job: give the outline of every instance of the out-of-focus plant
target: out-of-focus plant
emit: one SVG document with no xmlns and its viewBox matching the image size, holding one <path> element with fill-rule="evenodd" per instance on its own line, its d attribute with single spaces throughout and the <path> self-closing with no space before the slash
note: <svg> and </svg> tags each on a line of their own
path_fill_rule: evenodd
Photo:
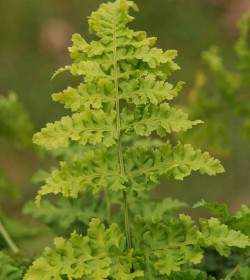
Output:
<svg viewBox="0 0 250 280">
<path fill-rule="evenodd" d="M 184 138 L 193 142 L 201 147 L 205 147 L 217 154 L 224 155 L 228 155 L 230 151 L 230 128 L 232 118 L 236 116 L 241 124 L 242 131 L 247 141 L 250 141 L 250 47 L 249 43 L 250 33 L 250 13 L 247 13 L 239 23 L 240 36 L 236 43 L 235 48 L 239 61 L 238 68 L 233 71 L 229 70 L 223 63 L 223 58 L 220 56 L 218 47 L 212 47 L 207 51 L 203 52 L 202 59 L 209 68 L 210 71 L 205 72 L 201 71 L 197 73 L 195 84 L 189 95 L 189 102 L 188 107 L 189 113 L 192 118 L 198 118 L 203 120 L 205 124 L 195 130 L 191 130 L 184 135 Z"/>
<path fill-rule="evenodd" d="M 0 137 L 0 141 L 6 140 L 18 148 L 26 147 L 31 144 L 31 138 L 33 131 L 32 124 L 29 117 L 22 104 L 18 101 L 17 97 L 14 93 L 10 93 L 7 97 L 0 96 Z M 0 275 L 0 279 L 21 280 L 24 272 L 24 269 L 20 263 L 11 258 L 8 254 L 12 254 L 16 255 L 19 253 L 19 249 L 13 240 L 13 235 L 19 236 L 23 233 L 27 234 L 30 230 L 20 222 L 6 215 L 0 205 Z M 0 171 L 0 203 L 7 200 L 10 201 L 20 196 L 20 194 L 15 187 L 9 178 L 5 175 L 3 171 Z M 17 233 L 17 226 L 19 230 Z"/>
<path fill-rule="evenodd" d="M 25 147 L 31 144 L 30 138 L 33 132 L 33 127 L 29 116 L 23 107 L 23 105 L 19 102 L 15 93 L 10 92 L 7 97 L 0 96 L 0 137 L 3 137 L 17 147 Z"/>
</svg>

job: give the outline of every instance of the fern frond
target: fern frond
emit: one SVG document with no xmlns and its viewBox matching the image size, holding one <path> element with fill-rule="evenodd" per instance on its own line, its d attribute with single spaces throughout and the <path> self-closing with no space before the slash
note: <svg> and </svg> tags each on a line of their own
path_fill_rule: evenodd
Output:
<svg viewBox="0 0 250 280">
<path fill-rule="evenodd" d="M 55 250 L 48 248 L 44 252 L 43 256 L 34 261 L 24 278 L 24 280 L 30 280 L 57 279 L 61 279 L 66 276 L 69 279 L 76 279 L 83 278 L 97 280 L 107 279 L 109 276 L 113 279 L 121 280 L 126 279 L 131 280 L 143 275 L 143 272 L 139 270 L 131 273 L 132 263 L 134 259 L 132 255 L 132 251 L 126 252 L 126 239 L 123 233 L 121 232 L 116 224 L 112 224 L 107 230 L 103 224 L 102 225 L 99 219 L 93 219 L 89 225 L 87 236 L 84 236 L 73 233 L 68 241 L 62 238 L 55 238 Z"/>
<path fill-rule="evenodd" d="M 179 144 L 173 147 L 167 142 L 158 149 L 138 147 L 140 148 L 132 148 L 127 151 L 125 156 L 126 168 L 126 174 L 129 174 L 131 178 L 131 183 L 132 189 L 138 192 L 144 191 L 151 183 L 158 183 L 161 176 L 164 175 L 175 179 L 180 180 L 189 175 L 193 171 L 198 171 L 203 174 L 213 175 L 225 171 L 219 161 L 209 156 L 207 152 L 202 153 L 199 149 L 195 151 L 190 145 L 183 145 Z"/>
<path fill-rule="evenodd" d="M 226 205 L 227 204 L 222 204 L 214 202 L 210 203 L 208 203 L 204 200 L 201 200 L 193 205 L 193 208 L 203 207 L 207 209 L 211 214 L 219 215 L 223 218 L 227 218 L 229 216 L 228 209 Z"/>
<path fill-rule="evenodd" d="M 68 241 L 62 238 L 55 238 L 55 250 L 47 248 L 43 256 L 35 261 L 23 280 L 44 279 L 115 279 L 120 280 L 131 279 L 167 279 L 176 272 L 180 272 L 183 266 L 189 267 L 199 263 L 203 256 L 202 246 L 218 246 L 215 242 L 217 232 L 212 233 L 209 240 L 205 243 L 206 228 L 204 224 L 202 233 L 190 217 L 182 215 L 177 220 L 172 219 L 167 223 L 163 223 L 162 219 L 144 220 L 137 217 L 131 243 L 128 215 L 127 194 L 132 193 L 143 193 L 152 185 L 157 184 L 162 175 L 181 180 L 193 171 L 213 175 L 224 171 L 219 161 L 198 150 L 194 150 L 190 145 L 172 145 L 168 142 L 164 144 L 157 142 L 156 149 L 149 141 L 132 144 L 131 148 L 125 148 L 124 143 L 131 141 L 139 136 L 148 136 L 155 130 L 160 137 L 172 132 L 185 131 L 201 121 L 190 121 L 187 115 L 180 110 L 173 109 L 167 102 L 177 96 L 182 87 L 182 81 L 174 87 L 166 81 L 167 77 L 180 67 L 173 61 L 178 53 L 174 50 L 165 51 L 155 47 L 156 37 L 148 38 L 145 32 L 131 30 L 126 25 L 134 19 L 129 14 L 130 9 L 136 10 L 137 6 L 131 1 L 117 0 L 112 3 L 104 3 L 89 19 L 89 30 L 98 38 L 88 43 L 78 33 L 72 37 L 73 45 L 69 50 L 74 63 L 59 71 L 69 70 L 74 76 L 82 76 L 83 82 L 76 88 L 69 87 L 64 91 L 53 95 L 53 99 L 65 105 L 73 114 L 47 126 L 34 136 L 34 142 L 47 148 L 70 147 L 74 144 L 86 145 L 84 150 L 77 149 L 76 156 L 72 153 L 53 171 L 40 190 L 36 199 L 38 205 L 42 196 L 51 193 L 61 193 L 66 197 L 77 197 L 79 193 L 88 190 L 97 194 L 103 187 L 107 192 L 122 191 L 125 211 L 125 234 L 114 223 L 107 228 L 97 219 L 92 219 L 86 236 L 73 233 Z M 222 226 L 223 233 L 228 233 L 222 253 L 232 246 L 244 247 L 248 244 L 246 238 L 232 231 L 227 232 Z M 198 275 L 206 280 L 206 274 L 188 271 L 185 275 L 191 279 L 197 279 Z M 161 206 L 156 212 L 165 214 L 170 209 Z M 239 237 L 239 242 L 230 240 L 232 236 Z M 178 202 L 172 210 L 181 206 Z M 220 242 L 224 241 L 220 235 Z"/>
<path fill-rule="evenodd" d="M 71 116 L 73 117 L 63 117 L 60 121 L 56 121 L 54 124 L 48 123 L 46 127 L 41 130 L 41 132 L 35 134 L 33 138 L 33 142 L 37 144 L 45 147 L 48 149 L 52 149 L 60 147 L 67 147 L 71 141 L 77 141 L 81 144 L 84 145 L 88 143 L 95 145 L 98 143 L 102 142 L 108 147 L 113 145 L 116 143 L 115 140 L 117 138 L 114 124 L 116 115 L 116 111 L 112 111 L 108 114 L 101 109 L 92 110 L 88 109 L 81 113 L 76 113 Z"/>
<path fill-rule="evenodd" d="M 98 79 L 104 77 L 109 80 L 113 73 L 114 60 L 119 63 L 119 69 L 118 78 L 127 80 L 132 77 L 142 77 L 150 73 L 160 77 L 167 77 L 173 71 L 180 68 L 172 61 L 176 55 L 176 50 L 169 50 L 164 52 L 160 49 L 153 47 L 157 38 L 147 38 L 146 33 L 131 30 L 125 25 L 134 19 L 128 14 L 129 8 L 137 9 L 136 5 L 131 1 L 126 1 L 120 0 L 113 3 L 108 3 L 102 4 L 98 10 L 92 14 L 89 20 L 89 31 L 101 39 L 98 41 L 93 41 L 89 44 L 78 34 L 72 37 L 73 47 L 70 48 L 71 56 L 75 61 L 71 66 L 71 73 L 74 75 L 84 75 L 87 83 Z M 85 71 L 87 62 L 90 69 L 91 67 L 91 72 Z"/>
<path fill-rule="evenodd" d="M 121 99 L 126 101 L 127 103 L 132 104 L 139 105 L 151 103 L 155 105 L 165 100 L 171 100 L 177 96 L 179 91 L 182 89 L 183 82 L 178 82 L 175 88 L 170 83 L 163 81 L 157 81 L 155 75 L 149 74 L 142 78 L 134 79 L 129 83 L 125 81 L 121 81 L 120 85 L 121 93 Z"/>
<path fill-rule="evenodd" d="M 200 207 L 204 207 L 210 212 L 208 213 L 220 215 L 220 220 L 222 223 L 227 225 L 230 229 L 237 230 L 248 236 L 250 239 L 250 209 L 247 205 L 242 205 L 240 210 L 233 214 L 229 214 L 226 205 L 224 204 L 214 203 L 216 202 L 209 203 L 202 200 L 194 205 L 193 207 L 195 208 Z"/>
<path fill-rule="evenodd" d="M 149 136 L 155 130 L 160 137 L 166 136 L 167 133 L 183 131 L 190 129 L 194 125 L 201 123 L 201 121 L 191 121 L 188 119 L 188 115 L 179 110 L 172 108 L 167 103 L 163 103 L 159 105 L 160 106 L 155 105 L 139 107 L 134 111 L 124 109 L 121 114 L 121 122 L 122 130 L 128 133 L 135 134 L 142 136 Z"/>
<path fill-rule="evenodd" d="M 197 234 L 198 228 L 195 224 L 189 217 L 182 215 L 179 220 L 171 220 L 169 226 L 156 220 L 152 220 L 151 222 L 146 222 L 138 216 L 135 221 L 134 241 L 134 247 L 139 249 L 134 252 L 139 255 L 137 257 L 140 262 L 137 266 L 145 271 L 144 279 L 158 279 L 161 275 L 170 276 L 171 273 L 175 271 L 180 271 L 181 266 L 185 264 L 196 264 L 200 262 L 202 258 L 202 251 L 197 241 Z"/>
<path fill-rule="evenodd" d="M 70 87 L 60 93 L 54 93 L 52 96 L 54 101 L 58 101 L 66 106 L 64 107 L 73 111 L 84 110 L 84 108 L 90 108 L 90 107 L 98 109 L 105 107 L 103 106 L 110 107 L 114 107 L 114 96 L 115 96 L 113 83 L 111 81 L 103 80 L 99 80 L 97 84 L 92 83 L 84 84 L 80 84 L 77 89 Z"/>
<path fill-rule="evenodd" d="M 188 216 L 180 215 L 178 219 L 172 219 L 166 224 L 156 219 L 152 219 L 152 221 L 146 221 L 137 216 L 134 223 L 133 242 L 134 249 L 127 250 L 125 236 L 116 224 L 112 224 L 107 230 L 99 219 L 92 219 L 86 236 L 73 233 L 70 239 L 66 240 L 62 238 L 55 238 L 55 250 L 47 248 L 42 257 L 37 259 L 30 268 L 23 280 L 37 279 L 38 280 L 55 278 L 56 279 L 61 279 L 66 276 L 69 279 L 76 279 L 85 277 L 88 279 L 106 279 L 109 277 L 112 279 L 134 279 L 136 278 L 149 280 L 177 276 L 183 266 L 189 267 L 201 262 L 204 253 L 201 247 L 213 246 L 223 255 L 228 254 L 232 246 L 241 248 L 249 246 L 250 242 L 248 238 L 238 232 L 229 229 L 213 219 L 207 220 L 201 220 L 201 231 L 192 219 Z M 189 275 L 190 271 L 182 271 L 178 276 Z M 192 272 L 189 277 L 200 274 Z M 205 274 L 201 274 L 201 276 L 205 279 Z"/>
<path fill-rule="evenodd" d="M 151 185 L 159 182 L 161 176 L 173 177 L 174 179 L 181 180 L 193 171 L 197 171 L 211 175 L 225 171 L 219 161 L 210 157 L 208 153 L 203 153 L 199 150 L 195 151 L 190 145 L 183 145 L 179 144 L 174 147 L 168 142 L 159 148 L 130 148 L 124 155 L 125 175 L 120 174 L 119 166 L 116 155 L 116 149 L 99 148 L 82 153 L 76 157 L 71 163 L 61 162 L 59 169 L 55 169 L 47 179 L 46 184 L 41 187 L 36 198 L 37 205 L 39 205 L 41 197 L 47 194 L 52 193 L 56 194 L 60 193 L 67 197 L 77 197 L 80 192 L 84 192 L 88 189 L 95 193 L 103 187 L 111 191 L 125 190 L 128 188 L 136 192 L 141 193 L 145 191 Z"/>
<path fill-rule="evenodd" d="M 135 222 L 133 236 L 134 247 L 136 248 L 135 253 L 138 261 L 135 267 L 145 271 L 144 279 L 160 279 L 164 276 L 169 276 L 169 279 L 179 279 L 177 276 L 189 275 L 182 270 L 183 266 L 190 267 L 201 262 L 204 252 L 202 247 L 212 246 L 222 255 L 228 255 L 230 252 L 230 247 L 244 248 L 250 245 L 250 241 L 248 237 L 236 231 L 228 229 L 225 225 L 221 225 L 218 220 L 213 218 L 209 220 L 200 220 L 201 226 L 201 231 L 189 216 L 184 215 L 180 215 L 178 219 L 172 219 L 166 224 L 154 218 L 150 221 L 146 221 L 140 217 L 136 217 Z M 193 278 L 196 279 L 204 279 L 202 278 Z M 174 273 L 181 271 L 181 273 Z"/>
<path fill-rule="evenodd" d="M 247 206 L 246 205 L 242 205 L 240 210 L 238 211 L 234 214 L 228 217 L 229 218 L 225 220 L 225 222 L 229 227 L 233 229 L 238 230 L 250 237 L 250 208 Z"/>
<path fill-rule="evenodd" d="M 90 150 L 81 154 L 74 159 L 72 163 L 60 162 L 60 168 L 52 171 L 51 176 L 46 179 L 46 184 L 41 187 L 36 198 L 37 205 L 39 205 L 41 197 L 47 194 L 52 193 L 56 194 L 61 193 L 66 197 L 72 197 L 76 198 L 80 192 L 84 192 L 88 189 L 95 193 L 99 191 L 103 187 L 113 191 L 121 190 L 125 189 L 125 184 L 128 180 L 127 176 L 122 176 L 119 171 L 119 165 L 116 156 L 115 151 L 107 151 L 104 147 L 94 150 Z"/>
<path fill-rule="evenodd" d="M 111 4 L 109 3 L 101 4 L 98 10 L 92 13 L 89 19 L 89 32 L 101 38 L 111 37 L 112 38 L 115 27 L 117 33 L 117 37 L 123 37 L 124 33 L 126 30 L 126 25 L 133 20 L 133 17 L 128 14 L 129 9 L 131 8 L 137 11 L 139 9 L 133 1 L 119 0 Z"/>
<path fill-rule="evenodd" d="M 230 247 L 237 246 L 235 247 L 241 248 L 245 248 L 250 245 L 250 239 L 239 231 L 231 230 L 225 225 L 221 224 L 219 220 L 215 218 L 211 218 L 210 220 L 200 219 L 200 223 L 202 228 L 202 232 L 201 243 L 203 247 L 207 247 L 212 246 L 218 251 L 220 255 L 224 256 L 228 256 L 230 253 Z"/>
</svg>

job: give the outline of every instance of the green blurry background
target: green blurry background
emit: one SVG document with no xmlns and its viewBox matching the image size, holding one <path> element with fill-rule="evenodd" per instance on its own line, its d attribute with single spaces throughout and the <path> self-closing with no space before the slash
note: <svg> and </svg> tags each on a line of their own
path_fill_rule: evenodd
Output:
<svg viewBox="0 0 250 280">
<path fill-rule="evenodd" d="M 91 0 L 0 0 L 0 94 L 6 95 L 11 90 L 17 93 L 18 97 L 29 113 L 37 131 L 48 122 L 52 122 L 65 113 L 63 107 L 51 100 L 51 93 L 63 90 L 68 85 L 74 86 L 78 82 L 66 72 L 62 74 L 53 81 L 49 80 L 56 69 L 70 63 L 67 47 L 71 45 L 70 39 L 73 33 L 81 33 L 85 39 L 92 39 L 88 34 L 87 16 L 105 1 Z M 158 37 L 158 46 L 164 49 L 178 49 L 177 63 L 183 68 L 172 76 L 170 81 L 184 80 L 186 84 L 177 102 L 185 105 L 188 93 L 193 84 L 196 72 L 203 67 L 201 60 L 201 52 L 214 44 L 218 45 L 229 69 L 235 67 L 236 57 L 234 53 L 233 46 L 238 34 L 235 22 L 250 8 L 250 0 L 137 0 L 140 10 L 132 24 L 134 29 L 147 31 L 148 35 Z M 172 181 L 164 183 L 153 195 L 158 197 L 169 196 L 193 203 L 203 198 L 209 201 L 217 201 L 229 203 L 229 208 L 233 210 L 237 209 L 241 203 L 250 204 L 250 159 L 250 145 L 241 136 L 236 122 L 231 131 L 232 152 L 229 158 L 221 158 L 227 172 L 214 178 L 195 174 L 181 182 L 176 183 Z M 15 149 L 8 141 L 0 140 L 0 166 L 22 192 L 24 197 L 18 202 L 5 201 L 5 210 L 12 215 L 19 216 L 20 209 L 25 201 L 33 199 L 38 187 L 30 183 L 32 176 L 38 168 L 49 166 L 51 162 L 48 158 L 37 154 L 34 148 L 22 150 Z"/>
</svg>

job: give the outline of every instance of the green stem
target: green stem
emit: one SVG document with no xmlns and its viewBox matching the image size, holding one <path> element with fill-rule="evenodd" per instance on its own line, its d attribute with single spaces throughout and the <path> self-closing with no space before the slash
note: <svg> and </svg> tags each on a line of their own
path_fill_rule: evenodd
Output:
<svg viewBox="0 0 250 280">
<path fill-rule="evenodd" d="M 105 195 L 106 211 L 107 219 L 108 223 L 111 223 L 111 215 L 112 217 L 111 210 L 111 206 L 109 194 L 107 190 L 105 190 Z"/>
<path fill-rule="evenodd" d="M 118 147 L 118 154 L 120 170 L 120 174 L 125 177 L 125 171 L 123 159 L 121 140 L 121 131 L 120 110 L 120 100 L 119 96 L 118 75 L 118 67 L 117 56 L 116 27 L 116 20 L 114 17 L 113 22 L 113 65 L 114 69 L 113 74 L 113 78 L 115 89 L 115 97 L 116 115 L 117 113 L 116 122 L 117 127 Z M 132 245 L 131 244 L 130 232 L 129 223 L 128 211 L 127 194 L 124 190 L 123 192 L 123 196 L 124 214 L 124 220 L 126 237 L 128 249 L 131 249 Z"/>
<path fill-rule="evenodd" d="M 16 245 L 11 238 L 8 233 L 1 221 L 0 222 L 0 232 L 6 242 L 13 252 L 18 253 L 19 251 L 18 247 Z"/>
<path fill-rule="evenodd" d="M 233 276 L 237 273 L 242 266 L 244 266 L 245 263 L 249 257 L 244 257 L 246 258 L 243 258 L 233 270 L 228 274 L 224 280 L 231 280 Z"/>
<path fill-rule="evenodd" d="M 123 192 L 123 196 L 124 210 L 124 214 L 125 228 L 127 243 L 129 251 L 132 247 L 130 231 L 129 225 L 128 208 L 127 198 L 127 194 L 124 190 Z"/>
</svg>

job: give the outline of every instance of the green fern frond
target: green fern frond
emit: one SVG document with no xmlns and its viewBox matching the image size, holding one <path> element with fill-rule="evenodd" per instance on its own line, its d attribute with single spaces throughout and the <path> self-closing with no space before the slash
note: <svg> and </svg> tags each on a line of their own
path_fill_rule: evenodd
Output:
<svg viewBox="0 0 250 280">
<path fill-rule="evenodd" d="M 60 164 L 60 168 L 52 171 L 51 176 L 46 179 L 46 184 L 41 187 L 36 198 L 36 204 L 39 205 L 41 197 L 47 194 L 52 193 L 56 194 L 61 193 L 66 197 L 71 197 L 76 198 L 80 192 L 83 192 L 89 189 L 94 193 L 97 193 L 103 187 L 111 191 L 125 190 L 125 183 L 128 182 L 128 177 L 121 175 L 119 171 L 119 165 L 117 162 L 116 154 L 114 150 L 108 151 L 104 148 L 98 148 L 98 149 L 85 152 L 76 157 L 71 163 L 61 162 Z"/>
<path fill-rule="evenodd" d="M 178 93 L 182 88 L 183 82 L 179 82 L 174 88 L 170 83 L 163 81 L 157 81 L 155 76 L 151 74 L 141 78 L 133 79 L 129 84 L 125 81 L 121 81 L 120 85 L 121 93 L 121 99 L 126 101 L 127 103 L 132 104 L 139 105 L 151 103 L 155 105 L 165 100 L 171 100 L 176 97 L 177 97 Z"/>
<path fill-rule="evenodd" d="M 189 145 L 179 144 L 173 147 L 169 141 L 165 144 L 158 141 L 155 146 L 149 140 L 133 143 L 133 139 L 148 136 L 155 132 L 161 137 L 173 132 L 184 131 L 201 122 L 188 120 L 188 115 L 171 107 L 167 102 L 177 96 L 182 87 L 181 81 L 175 87 L 166 81 L 169 75 L 180 67 L 173 61 L 178 53 L 174 50 L 165 51 L 155 47 L 156 37 L 148 38 L 145 32 L 131 30 L 126 25 L 134 19 L 129 14 L 130 9 L 138 10 L 133 1 L 118 0 L 102 4 L 99 9 L 89 17 L 89 30 L 98 38 L 88 43 L 78 33 L 72 37 L 73 45 L 69 50 L 73 61 L 71 65 L 61 69 L 55 74 L 68 69 L 74 76 L 81 76 L 83 82 L 76 88 L 69 87 L 62 92 L 53 94 L 53 100 L 58 101 L 73 112 L 71 116 L 66 116 L 53 124 L 49 124 L 34 136 L 33 142 L 49 149 L 64 147 L 70 148 L 75 145 L 86 145 L 82 150 L 78 149 L 60 163 L 60 167 L 52 172 L 38 193 L 35 203 L 39 204 L 42 196 L 52 193 L 75 198 L 82 192 L 88 190 L 94 193 L 99 193 L 101 189 L 105 189 L 105 193 L 119 191 L 123 196 L 125 232 L 113 223 L 107 228 L 96 218 L 90 222 L 86 237 L 73 233 L 70 239 L 55 238 L 55 250 L 47 248 L 42 257 L 36 260 L 30 268 L 23 280 L 44 279 L 121 279 L 168 279 L 175 272 L 179 273 L 184 266 L 189 267 L 199 263 L 203 256 L 202 246 L 219 246 L 215 243 L 216 231 L 210 238 L 210 243 L 205 243 L 202 232 L 190 217 L 181 215 L 179 219 L 172 219 L 167 223 L 163 223 L 163 218 L 146 221 L 140 218 L 136 218 L 134 234 L 130 236 L 127 194 L 144 193 L 152 185 L 156 185 L 162 175 L 180 180 L 194 171 L 213 175 L 224 171 L 220 162 L 199 150 L 195 150 Z M 242 247 L 247 246 L 247 240 L 232 231 L 227 232 L 223 227 L 223 232 L 228 234 L 222 253 L 231 246 Z M 206 274 L 187 271 L 186 275 L 197 279 L 198 275 L 206 280 Z M 167 213 L 169 207 L 162 207 L 157 213 Z M 233 236 L 239 237 L 240 243 L 230 241 Z M 203 225 L 204 235 L 207 228 Z M 178 202 L 175 209 L 181 206 Z M 132 146 L 127 149 L 128 142 Z M 220 235 L 220 242 L 224 241 Z"/>
<path fill-rule="evenodd" d="M 145 279 L 157 279 L 162 275 L 166 275 L 170 276 L 171 273 L 175 271 L 180 271 L 181 266 L 185 264 L 196 264 L 200 262 L 202 258 L 202 252 L 197 241 L 197 234 L 198 228 L 192 220 L 189 217 L 182 215 L 179 220 L 171 220 L 169 226 L 156 220 L 152 220 L 151 222 L 147 222 L 138 216 L 135 221 L 135 230 L 133 233 L 134 239 L 134 247 L 139 249 L 134 253 L 138 254 L 138 260 L 140 260 L 140 264 L 138 266 L 142 268 L 145 272 Z"/>
<path fill-rule="evenodd" d="M 218 220 L 214 219 L 200 221 L 201 225 L 201 231 L 189 216 L 180 215 L 178 219 L 171 219 L 168 225 L 156 219 L 148 222 L 138 216 L 135 220 L 135 228 L 133 234 L 134 238 L 133 240 L 138 262 L 135 267 L 145 271 L 145 275 L 143 279 L 157 279 L 164 275 L 170 276 L 174 272 L 181 271 L 183 266 L 188 267 L 201 262 L 204 253 L 202 247 L 212 246 L 222 255 L 228 255 L 231 247 L 246 248 L 250 243 L 248 237 L 236 231 L 230 230 L 224 225 L 221 225 Z"/>
<path fill-rule="evenodd" d="M 126 173 L 130 175 L 131 179 L 131 188 L 137 192 L 141 192 L 148 188 L 149 185 L 158 183 L 161 176 L 164 175 L 175 179 L 180 180 L 189 175 L 193 171 L 198 171 L 203 174 L 214 175 L 225 171 L 219 161 L 209 156 L 207 152 L 203 153 L 199 150 L 195 150 L 188 144 L 185 145 L 179 144 L 173 147 L 171 146 L 170 141 L 158 148 L 145 148 L 141 147 L 137 148 L 132 148 L 127 151 L 125 155 L 126 169 Z"/>
<path fill-rule="evenodd" d="M 180 272 L 183 266 L 190 267 L 201 262 L 204 253 L 202 247 L 214 246 L 222 256 L 230 253 L 230 247 L 236 247 L 243 248 L 249 246 L 250 242 L 248 238 L 236 231 L 230 230 L 224 225 L 222 225 L 215 219 L 205 220 L 201 220 L 201 231 L 192 219 L 188 216 L 180 215 L 178 219 L 172 219 L 167 224 L 157 219 L 146 221 L 138 216 L 135 218 L 133 236 L 133 245 L 134 249 L 127 249 L 125 236 L 116 224 L 112 224 L 107 230 L 99 219 L 92 219 L 86 236 L 73 233 L 70 239 L 66 240 L 62 238 L 55 238 L 55 250 L 47 248 L 42 256 L 35 261 L 23 279 L 26 280 L 36 279 L 38 280 L 55 278 L 59 280 L 66 276 L 69 279 L 76 279 L 85 277 L 87 279 L 119 279 L 161 279 L 161 277 L 172 277 L 173 273 Z M 180 275 L 185 275 L 183 270 Z M 190 277 L 196 275 L 191 273 Z"/>
<path fill-rule="evenodd" d="M 35 134 L 33 138 L 33 142 L 39 145 L 41 145 L 49 149 L 54 149 L 60 147 L 67 147 L 71 141 L 77 141 L 81 144 L 84 145 L 88 143 L 95 145 L 98 143 L 102 142 L 108 147 L 114 145 L 117 137 L 114 125 L 116 115 L 116 111 L 112 111 L 108 114 L 103 111 L 104 110 L 99 109 L 93 110 L 87 109 L 81 113 L 76 113 L 71 116 L 73 117 L 63 117 L 60 121 L 56 121 L 54 124 L 48 123 L 46 127 L 41 130 L 41 132 Z"/>
<path fill-rule="evenodd" d="M 228 256 L 230 253 L 230 247 L 236 246 L 239 248 L 245 248 L 250 245 L 250 240 L 247 236 L 242 234 L 240 231 L 230 230 L 226 225 L 222 224 L 221 224 L 219 220 L 214 218 L 212 218 L 209 220 L 200 219 L 200 221 L 202 229 L 202 233 L 201 242 L 202 246 L 207 247 L 212 246 L 218 251 L 220 255 L 224 256 Z"/>
<path fill-rule="evenodd" d="M 125 174 L 121 175 L 116 155 L 116 149 L 99 148 L 81 153 L 72 160 L 72 163 L 60 162 L 60 168 L 52 171 L 51 176 L 47 178 L 46 184 L 41 187 L 36 198 L 37 205 L 39 205 L 41 197 L 47 194 L 52 193 L 56 194 L 60 193 L 66 197 L 77 197 L 80 192 L 84 192 L 88 189 L 95 193 L 99 191 L 102 187 L 112 191 L 125 190 L 128 188 L 136 192 L 141 193 L 148 189 L 150 185 L 158 183 L 162 175 L 180 180 L 189 175 L 193 171 L 197 171 L 211 175 L 225 171 L 219 161 L 209 156 L 208 152 L 203 153 L 199 150 L 195 151 L 190 145 L 183 145 L 179 144 L 174 147 L 168 142 L 159 148 L 130 148 L 124 155 Z"/>
<path fill-rule="evenodd" d="M 227 218 L 229 216 L 228 209 L 226 205 L 227 204 L 223 204 L 212 202 L 213 203 L 208 203 L 204 200 L 201 200 L 193 205 L 193 208 L 203 207 L 207 209 L 210 213 L 215 215 L 219 215 L 223 218 Z"/>
<path fill-rule="evenodd" d="M 166 136 L 167 133 L 183 131 L 190 129 L 194 125 L 201 123 L 201 121 L 192 121 L 188 120 L 188 115 L 179 110 L 172 108 L 167 103 L 163 103 L 159 105 L 154 105 L 141 107 L 137 107 L 136 111 L 131 111 L 126 109 L 122 111 L 121 116 L 121 126 L 123 131 L 124 129 L 126 133 L 136 134 L 142 136 L 149 136 L 155 130 L 160 137 Z"/>
<path fill-rule="evenodd" d="M 109 276 L 113 279 L 121 280 L 126 279 L 131 280 L 143 275 L 143 272 L 139 270 L 132 272 L 131 271 L 133 261 L 132 251 L 127 252 L 126 245 L 126 239 L 123 233 L 121 232 L 116 224 L 112 224 L 109 228 L 105 229 L 105 226 L 101 223 L 99 219 L 93 219 L 89 225 L 87 236 L 84 236 L 73 233 L 68 241 L 62 238 L 55 238 L 55 250 L 47 248 L 42 256 L 35 261 L 25 276 L 23 280 L 30 280 L 61 279 L 66 276 L 69 279 L 76 279 L 83 278 L 97 280 L 107 279 Z"/>
<path fill-rule="evenodd" d="M 97 84 L 93 83 L 84 84 L 80 84 L 77 89 L 70 87 L 60 93 L 54 93 L 52 96 L 54 101 L 58 101 L 66 106 L 64 107 L 73 111 L 79 111 L 84 110 L 84 108 L 88 108 L 92 107 L 97 109 L 105 107 L 114 107 L 114 101 L 115 94 L 114 92 L 115 90 L 112 82 L 107 80 L 99 80 Z"/>
<path fill-rule="evenodd" d="M 247 205 L 242 205 L 240 210 L 233 214 L 229 214 L 228 210 L 225 204 L 215 203 L 216 202 L 209 203 L 203 200 L 194 205 L 193 207 L 195 208 L 199 207 L 203 207 L 207 209 L 211 214 L 215 214 L 220 216 L 220 221 L 228 226 L 230 229 L 237 230 L 248 236 L 250 239 L 250 209 Z"/>
</svg>

